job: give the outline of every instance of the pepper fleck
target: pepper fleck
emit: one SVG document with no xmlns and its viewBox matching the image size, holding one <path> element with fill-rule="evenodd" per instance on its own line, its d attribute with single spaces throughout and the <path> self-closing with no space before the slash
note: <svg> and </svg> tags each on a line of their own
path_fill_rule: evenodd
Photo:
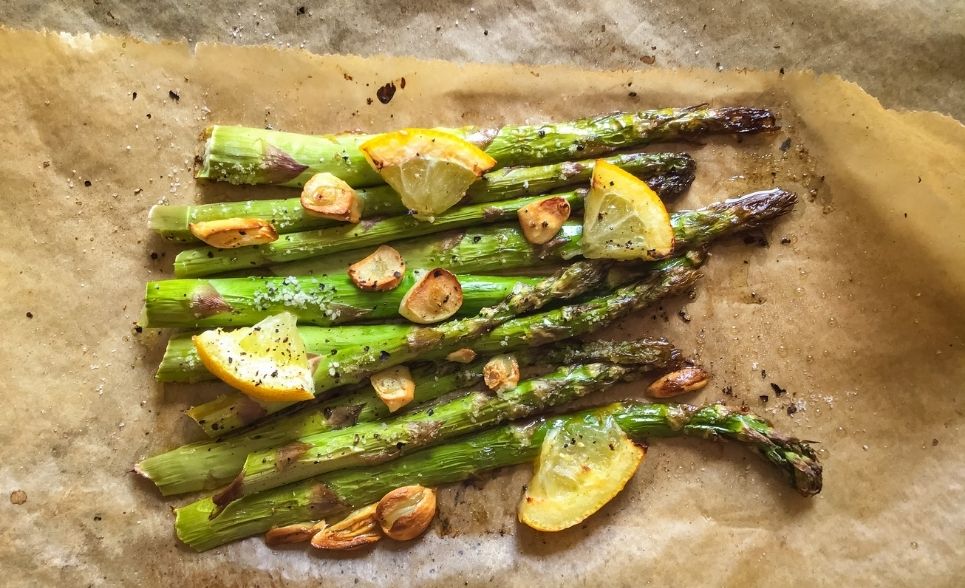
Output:
<svg viewBox="0 0 965 588">
<path fill-rule="evenodd" d="M 174 90 L 169 90 L 169 94 L 168 92 L 170 98 L 176 101 L 180 101 L 180 95 Z"/>
<path fill-rule="evenodd" d="M 770 385 L 776 396 L 780 397 L 786 394 L 787 390 L 772 382 Z"/>
<path fill-rule="evenodd" d="M 26 314 L 26 316 L 28 319 L 32 319 L 33 317 L 33 313 L 29 311 L 27 311 Z"/>
</svg>

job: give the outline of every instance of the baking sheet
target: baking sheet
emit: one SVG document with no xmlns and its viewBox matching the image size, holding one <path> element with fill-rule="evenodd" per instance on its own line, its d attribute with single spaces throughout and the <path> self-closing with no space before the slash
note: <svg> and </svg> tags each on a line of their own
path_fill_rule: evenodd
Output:
<svg viewBox="0 0 965 588">
<path fill-rule="evenodd" d="M 459 65 L 402 58 L 325 57 L 267 48 L 145 43 L 126 38 L 59 35 L 1 30 L 0 86 L 3 90 L 0 221 L 6 230 L 0 255 L 1 311 L 8 329 L 0 356 L 6 409 L 0 417 L 0 490 L 11 499 L 0 501 L 0 566 L 11 584 L 64 584 L 449 585 L 633 584 L 952 585 L 965 573 L 961 380 L 965 379 L 963 289 L 965 131 L 958 122 L 938 114 L 887 111 L 859 88 L 834 77 L 800 73 L 669 71 L 588 72 L 561 67 Z M 774 184 L 800 192 L 802 201 L 792 216 L 748 242 L 738 239 L 716 247 L 695 298 L 677 300 L 620 324 L 604 336 L 665 335 L 697 357 L 716 375 L 712 385 L 690 401 L 745 403 L 791 433 L 820 442 L 826 485 L 821 496 L 802 500 L 757 458 L 738 448 L 686 440 L 654 441 L 644 466 L 623 494 L 580 528 L 554 535 L 539 535 L 515 524 L 514 507 L 528 474 L 523 467 L 443 491 L 439 519 L 424 538 L 409 545 L 382 545 L 366 555 L 320 556 L 299 550 L 270 551 L 256 538 L 198 555 L 177 545 L 167 501 L 128 471 L 137 459 L 197 436 L 178 411 L 217 390 L 154 385 L 151 375 L 163 349 L 164 333 L 134 332 L 144 281 L 169 276 L 174 249 L 148 233 L 145 220 L 149 205 L 279 194 L 277 189 L 197 185 L 191 177 L 198 132 L 208 123 L 234 123 L 305 132 L 557 120 L 612 110 L 701 103 L 767 105 L 780 111 L 783 130 L 773 135 L 684 146 L 699 162 L 695 186 L 674 208 L 688 207 Z M 377 87 L 406 77 L 406 85 L 387 106 L 374 99 Z M 639 396 L 640 386 L 623 386 L 606 397 Z M 776 399 L 771 382 L 789 391 Z"/>
</svg>

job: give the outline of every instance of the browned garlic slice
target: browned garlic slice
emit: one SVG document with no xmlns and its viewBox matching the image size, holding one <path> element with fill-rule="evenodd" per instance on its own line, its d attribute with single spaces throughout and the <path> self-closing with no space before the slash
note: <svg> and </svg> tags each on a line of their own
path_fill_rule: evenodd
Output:
<svg viewBox="0 0 965 588">
<path fill-rule="evenodd" d="M 267 221 L 256 218 L 231 218 L 212 221 L 204 221 L 189 224 L 190 231 L 198 239 L 213 247 L 225 249 L 269 243 L 277 240 L 278 235 L 274 227 Z"/>
<path fill-rule="evenodd" d="M 649 395 L 656 398 L 668 398 L 699 390 L 705 387 L 709 381 L 709 374 L 700 367 L 687 367 L 667 374 L 650 384 L 648 388 Z"/>
<path fill-rule="evenodd" d="M 436 268 L 428 272 L 410 288 L 401 301 L 399 311 L 402 316 L 413 322 L 421 324 L 429 324 L 444 320 L 454 315 L 462 305 L 463 299 L 462 288 L 456 276 L 447 270 L 440 268 Z"/>
<path fill-rule="evenodd" d="M 411 402 L 414 398 L 415 384 L 410 371 L 406 366 L 401 365 L 388 368 L 374 374 L 370 377 L 370 382 L 379 397 L 388 408 L 390 412 L 394 412 Z"/>
<path fill-rule="evenodd" d="M 503 392 L 515 388 L 519 382 L 520 378 L 520 372 L 518 363 L 515 357 L 511 355 L 497 355 L 490 359 L 485 365 L 483 371 L 485 384 L 491 390 L 498 392 Z"/>
<path fill-rule="evenodd" d="M 317 532 L 311 539 L 311 545 L 317 549 L 334 550 L 354 550 L 374 543 L 382 539 L 375 518 L 377 504 L 372 504 L 352 512 L 340 521 Z"/>
<path fill-rule="evenodd" d="M 462 348 L 448 354 L 446 358 L 448 361 L 467 364 L 471 362 L 478 356 L 474 350 L 467 348 Z"/>
<path fill-rule="evenodd" d="M 569 217 L 572 209 L 564 197 L 553 196 L 529 204 L 519 209 L 518 217 L 521 229 L 527 241 L 538 245 L 547 243 L 554 238 Z"/>
<path fill-rule="evenodd" d="M 371 254 L 348 267 L 348 274 L 353 283 L 362 290 L 373 291 L 388 291 L 397 287 L 402 281 L 406 267 L 405 262 L 397 250 L 387 245 L 381 245 Z"/>
<path fill-rule="evenodd" d="M 362 202 L 356 191 L 347 183 L 330 173 L 321 173 L 313 175 L 305 184 L 300 197 L 301 204 L 308 214 L 355 224 L 360 221 L 362 212 Z"/>
<path fill-rule="evenodd" d="M 267 545 L 272 546 L 305 542 L 309 541 L 313 536 L 326 527 L 325 521 L 320 521 L 316 523 L 298 523 L 280 527 L 273 528 L 266 532 L 265 539 Z"/>
<path fill-rule="evenodd" d="M 384 534 L 392 539 L 403 541 L 412 539 L 423 533 L 429 526 L 436 513 L 436 494 L 434 490 L 420 485 L 413 485 L 399 488 L 391 491 L 382 498 L 378 504 L 375 517 Z"/>
</svg>

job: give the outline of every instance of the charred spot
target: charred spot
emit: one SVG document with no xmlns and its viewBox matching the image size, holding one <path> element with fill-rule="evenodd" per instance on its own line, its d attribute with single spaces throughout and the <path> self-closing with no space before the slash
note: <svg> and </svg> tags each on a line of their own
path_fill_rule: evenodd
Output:
<svg viewBox="0 0 965 588">
<path fill-rule="evenodd" d="M 393 98 L 396 92 L 396 85 L 392 82 L 388 82 L 382 86 L 376 91 L 376 95 L 379 101 L 383 104 L 388 104 Z"/>
</svg>

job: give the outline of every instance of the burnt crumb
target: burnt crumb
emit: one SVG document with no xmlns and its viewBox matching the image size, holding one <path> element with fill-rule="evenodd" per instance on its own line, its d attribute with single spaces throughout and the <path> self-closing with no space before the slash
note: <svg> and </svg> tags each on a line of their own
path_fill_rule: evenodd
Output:
<svg viewBox="0 0 965 588">
<path fill-rule="evenodd" d="M 151 113 L 147 113 L 146 116 L 149 119 L 153 118 L 152 117 Z"/>
<path fill-rule="evenodd" d="M 681 308 L 677 313 L 683 322 L 688 323 L 692 320 L 686 308 Z"/>
<path fill-rule="evenodd" d="M 782 66 L 779 70 L 779 74 L 782 75 L 786 74 L 785 73 L 785 68 L 783 67 Z"/>
<path fill-rule="evenodd" d="M 655 55 L 645 55 L 640 57 L 640 61 L 643 63 L 647 65 L 652 65 L 654 64 L 656 59 Z"/>
<path fill-rule="evenodd" d="M 768 402 L 769 398 L 769 396 L 765 394 L 761 394 L 763 395 L 759 395 L 759 398 L 762 403 L 765 404 Z"/>
<path fill-rule="evenodd" d="M 174 90 L 169 90 L 168 94 L 170 98 L 176 101 L 177 102 L 179 102 L 180 98 L 180 94 Z"/>
<path fill-rule="evenodd" d="M 50 161 L 43 161 L 42 163 L 42 167 L 45 168 L 49 168 L 51 164 Z"/>
<path fill-rule="evenodd" d="M 761 375 L 762 379 L 766 379 L 767 375 L 767 374 L 766 370 L 762 369 L 761 371 Z"/>
<path fill-rule="evenodd" d="M 778 384 L 771 382 L 770 385 L 776 396 L 780 397 L 784 396 L 787 392 L 787 390 L 779 386 Z"/>
<path fill-rule="evenodd" d="M 97 522 L 101 521 L 102 519 L 103 518 L 99 515 L 94 515 L 93 518 L 94 521 Z"/>
<path fill-rule="evenodd" d="M 630 91 L 628 94 L 629 97 L 633 98 L 637 97 L 638 93 L 634 91 Z"/>
<path fill-rule="evenodd" d="M 931 443 L 933 447 L 938 445 L 939 444 L 939 440 L 937 438 L 933 438 Z"/>
<path fill-rule="evenodd" d="M 11 504 L 18 505 L 24 504 L 27 500 L 27 495 L 25 491 L 18 489 L 11 492 L 10 496 L 10 500 Z"/>
<path fill-rule="evenodd" d="M 373 99 L 370 97 L 369 96 L 366 100 L 367 105 L 371 105 L 373 103 Z"/>
<path fill-rule="evenodd" d="M 722 388 L 722 393 L 727 396 L 734 396 L 733 390 L 733 386 L 727 386 Z"/>
<path fill-rule="evenodd" d="M 787 152 L 790 147 L 792 142 L 790 138 L 786 138 L 781 144 L 779 148 L 782 152 Z"/>
<path fill-rule="evenodd" d="M 83 183 L 85 187 L 91 187 L 92 183 L 90 180 L 85 180 Z"/>
<path fill-rule="evenodd" d="M 483 36 L 488 36 L 489 32 L 488 29 L 484 29 L 483 34 L 485 35 Z"/>
<path fill-rule="evenodd" d="M 135 324 L 133 328 L 134 332 L 138 334 L 139 334 L 143 332 L 143 328 L 141 325 L 137 324 Z"/>
<path fill-rule="evenodd" d="M 151 252 L 150 256 L 152 260 L 157 260 L 159 257 L 158 253 L 156 252 Z"/>
<path fill-rule="evenodd" d="M 399 84 L 400 89 L 405 89 L 406 85 L 406 81 L 405 77 L 401 77 L 400 82 L 400 86 Z"/>
<path fill-rule="evenodd" d="M 306 7 L 304 6 L 299 6 L 296 10 L 296 15 L 300 16 L 306 14 Z"/>
<path fill-rule="evenodd" d="M 27 311 L 26 314 L 26 318 L 31 319 L 34 317 L 33 313 L 29 311 Z"/>
<path fill-rule="evenodd" d="M 788 405 L 786 411 L 789 416 L 795 414 L 798 410 L 798 408 L 796 404 L 790 404 L 792 405 Z"/>
<path fill-rule="evenodd" d="M 135 91 L 133 92 L 132 93 L 132 100 L 134 100 L 136 99 L 138 95 L 136 91 Z"/>
<path fill-rule="evenodd" d="M 783 245 L 787 245 L 791 243 L 792 241 L 790 237 L 786 236 L 785 236 L 781 238 L 780 243 Z"/>
<path fill-rule="evenodd" d="M 379 101 L 383 104 L 388 104 L 394 97 L 396 90 L 396 85 L 392 82 L 388 82 L 381 87 L 376 91 L 376 95 Z"/>
</svg>

